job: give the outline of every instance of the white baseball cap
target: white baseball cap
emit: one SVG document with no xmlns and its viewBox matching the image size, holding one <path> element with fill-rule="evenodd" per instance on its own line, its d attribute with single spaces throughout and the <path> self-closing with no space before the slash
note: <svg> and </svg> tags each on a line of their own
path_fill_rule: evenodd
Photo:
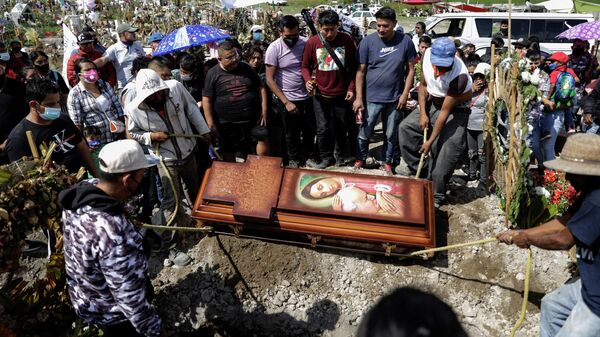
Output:
<svg viewBox="0 0 600 337">
<path fill-rule="evenodd" d="M 253 25 L 250 30 L 250 32 L 254 32 L 259 30 L 262 31 L 263 29 L 264 28 L 260 25 Z"/>
<path fill-rule="evenodd" d="M 130 172 L 154 166 L 158 163 L 158 158 L 149 155 L 145 155 L 141 146 L 137 141 L 130 139 L 123 140 L 120 140 L 109 143 L 103 147 L 99 154 L 99 164 L 100 170 L 106 173 L 121 173 Z"/>
</svg>

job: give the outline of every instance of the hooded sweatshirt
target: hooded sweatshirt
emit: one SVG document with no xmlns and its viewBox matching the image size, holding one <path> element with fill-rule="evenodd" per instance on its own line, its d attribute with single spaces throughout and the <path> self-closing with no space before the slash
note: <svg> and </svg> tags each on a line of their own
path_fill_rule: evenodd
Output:
<svg viewBox="0 0 600 337">
<path fill-rule="evenodd" d="M 198 134 L 202 135 L 211 132 L 208 127 L 194 99 L 181 83 L 175 80 L 163 81 L 157 73 L 150 69 L 141 69 L 136 76 L 135 85 L 135 97 L 125 108 L 125 113 L 128 117 L 128 131 L 132 138 L 153 150 L 159 144 L 152 142 L 150 135 L 154 132 L 160 132 L 186 134 Z M 171 137 L 160 144 L 160 154 L 167 164 L 178 165 L 184 161 L 192 153 L 196 143 L 196 138 Z M 165 104 L 165 114 L 162 115 L 143 102 L 144 100 L 153 94 L 162 90 L 167 90 L 167 100 Z"/>
<path fill-rule="evenodd" d="M 128 219 L 121 203 L 96 187 L 97 179 L 81 182 L 59 193 L 59 203 L 63 208 L 62 216 L 64 239 L 64 252 L 69 294 L 76 313 L 87 322 L 102 325 L 112 325 L 129 320 L 138 332 L 146 336 L 159 336 L 161 329 L 161 320 L 147 300 L 145 291 L 147 266 L 147 261 L 143 253 L 142 238 Z"/>
</svg>

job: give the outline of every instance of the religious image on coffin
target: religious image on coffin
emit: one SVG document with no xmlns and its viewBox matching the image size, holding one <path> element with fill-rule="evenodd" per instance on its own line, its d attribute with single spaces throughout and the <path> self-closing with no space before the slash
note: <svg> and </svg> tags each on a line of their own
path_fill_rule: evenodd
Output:
<svg viewBox="0 0 600 337">
<path fill-rule="evenodd" d="M 289 170 L 285 174 L 294 176 L 284 180 L 292 182 L 294 189 L 293 198 L 288 198 L 280 201 L 280 206 L 286 205 L 296 209 L 310 209 L 326 213 L 337 212 L 345 214 L 353 214 L 360 216 L 391 218 L 396 221 L 414 222 L 418 223 L 423 221 L 424 211 L 423 207 L 424 193 L 422 185 L 407 179 L 390 178 L 339 173 L 326 173 Z"/>
</svg>

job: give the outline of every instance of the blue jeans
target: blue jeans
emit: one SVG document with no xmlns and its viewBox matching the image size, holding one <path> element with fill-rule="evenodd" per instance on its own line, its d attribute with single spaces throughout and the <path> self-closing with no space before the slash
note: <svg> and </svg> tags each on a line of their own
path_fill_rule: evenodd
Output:
<svg viewBox="0 0 600 337">
<path fill-rule="evenodd" d="M 543 297 L 541 305 L 540 332 L 540 337 L 595 337 L 600 336 L 600 317 L 593 313 L 583 301 L 581 293 L 582 287 L 580 279 L 570 281 L 564 285 Z"/>
<path fill-rule="evenodd" d="M 372 135 L 379 116 L 381 115 L 384 133 L 384 144 L 383 148 L 384 158 L 384 162 L 392 164 L 399 164 L 400 160 L 400 152 L 398 138 L 398 127 L 403 114 L 396 109 L 397 102 L 387 103 L 372 103 L 368 102 L 363 113 L 363 123 L 359 126 L 359 130 L 357 146 L 357 159 L 362 160 L 366 160 L 369 152 L 369 139 Z"/>
<path fill-rule="evenodd" d="M 558 135 L 560 130 L 562 130 L 564 123 L 564 111 L 554 111 L 552 112 L 545 112 L 542 118 L 542 131 L 549 131 L 551 136 L 548 140 L 543 141 L 542 146 L 543 157 L 544 161 L 547 161 L 555 159 L 555 146 Z M 551 126 L 547 129 L 546 128 L 547 126 Z"/>
<path fill-rule="evenodd" d="M 542 151 L 540 137 L 541 139 L 542 129 L 541 124 L 543 117 L 529 117 L 529 115 L 527 119 L 528 125 L 528 134 L 526 138 L 526 143 L 533 153 L 534 157 L 535 157 L 539 167 L 543 167 L 543 162 L 544 160 Z"/>
</svg>

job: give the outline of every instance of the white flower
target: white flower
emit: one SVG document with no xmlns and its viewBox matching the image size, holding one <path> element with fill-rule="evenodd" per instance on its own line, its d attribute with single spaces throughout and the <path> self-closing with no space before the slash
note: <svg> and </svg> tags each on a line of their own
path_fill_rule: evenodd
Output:
<svg viewBox="0 0 600 337">
<path fill-rule="evenodd" d="M 550 192 L 546 189 L 543 187 L 542 187 L 539 186 L 534 188 L 534 193 L 537 195 L 542 195 L 549 199 L 550 196 Z"/>
</svg>

